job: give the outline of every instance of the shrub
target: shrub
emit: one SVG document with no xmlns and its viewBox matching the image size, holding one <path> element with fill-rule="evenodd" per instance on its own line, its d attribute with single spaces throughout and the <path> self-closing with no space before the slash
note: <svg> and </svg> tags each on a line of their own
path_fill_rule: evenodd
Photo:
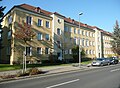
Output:
<svg viewBox="0 0 120 88">
<path fill-rule="evenodd" d="M 16 74 L 16 77 L 27 76 L 29 75 L 29 72 L 28 71 L 24 72 L 20 71 Z"/>
<path fill-rule="evenodd" d="M 40 72 L 37 68 L 33 68 L 29 70 L 29 75 L 35 75 L 40 73 Z"/>
</svg>

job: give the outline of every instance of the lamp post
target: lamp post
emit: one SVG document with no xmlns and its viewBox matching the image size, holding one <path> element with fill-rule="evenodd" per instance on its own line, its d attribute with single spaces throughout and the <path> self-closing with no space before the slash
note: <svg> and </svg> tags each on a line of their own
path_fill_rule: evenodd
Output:
<svg viewBox="0 0 120 88">
<path fill-rule="evenodd" d="M 79 35 L 79 68 L 81 65 L 81 54 L 80 41 L 80 33 Z M 79 13 L 79 32 L 80 30 L 80 16 L 84 13 Z"/>
</svg>

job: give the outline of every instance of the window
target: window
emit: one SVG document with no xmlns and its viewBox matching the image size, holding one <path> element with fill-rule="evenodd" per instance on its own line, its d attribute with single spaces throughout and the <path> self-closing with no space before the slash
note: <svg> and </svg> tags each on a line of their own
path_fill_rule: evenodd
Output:
<svg viewBox="0 0 120 88">
<path fill-rule="evenodd" d="M 77 38 L 75 36 L 74 41 L 75 46 L 77 43 Z"/>
<path fill-rule="evenodd" d="M 26 18 L 26 23 L 30 25 L 32 25 L 32 17 L 28 16 Z"/>
<path fill-rule="evenodd" d="M 93 32 L 93 37 L 95 37 L 95 34 Z"/>
<path fill-rule="evenodd" d="M 93 40 L 92 45 L 95 46 L 95 42 Z"/>
<path fill-rule="evenodd" d="M 82 31 L 82 35 L 84 35 L 84 31 Z"/>
<path fill-rule="evenodd" d="M 72 32 L 72 28 L 70 26 L 69 28 L 69 32 Z"/>
<path fill-rule="evenodd" d="M 86 54 L 89 54 L 88 51 L 89 50 L 86 50 Z"/>
<path fill-rule="evenodd" d="M 89 50 L 89 54 L 92 54 L 92 50 Z"/>
<path fill-rule="evenodd" d="M 65 50 L 65 54 L 68 54 L 68 50 Z"/>
<path fill-rule="evenodd" d="M 57 41 L 58 46 L 60 49 L 61 45 L 60 41 Z"/>
<path fill-rule="evenodd" d="M 28 56 L 32 56 L 32 47 L 26 47 L 26 55 Z"/>
<path fill-rule="evenodd" d="M 57 29 L 57 34 L 60 35 L 61 35 L 61 31 L 58 27 Z"/>
<path fill-rule="evenodd" d="M 41 47 L 37 47 L 37 54 L 42 54 L 42 48 Z"/>
<path fill-rule="evenodd" d="M 0 41 L 2 38 L 2 33 L 0 31 Z"/>
<path fill-rule="evenodd" d="M 2 38 L 2 34 L 0 32 L 0 41 Z"/>
<path fill-rule="evenodd" d="M 69 54 L 72 54 L 72 50 L 70 48 L 69 50 Z"/>
<path fill-rule="evenodd" d="M 46 34 L 45 37 L 46 40 L 50 40 L 49 34 Z"/>
<path fill-rule="evenodd" d="M 88 38 L 86 41 L 86 46 L 88 47 L 89 46 L 88 43 Z"/>
<path fill-rule="evenodd" d="M 66 25 L 64 28 L 64 32 L 67 32 L 68 31 L 68 27 Z"/>
<path fill-rule="evenodd" d="M 11 36 L 12 32 L 10 31 L 8 31 L 8 39 L 11 39 Z"/>
<path fill-rule="evenodd" d="M 50 22 L 48 21 L 46 21 L 46 28 L 50 28 Z"/>
<path fill-rule="evenodd" d="M 80 34 L 80 29 L 78 29 L 78 34 Z"/>
<path fill-rule="evenodd" d="M 9 45 L 7 48 L 7 55 L 10 55 L 11 51 L 11 47 Z"/>
<path fill-rule="evenodd" d="M 80 38 L 78 38 L 78 45 L 80 45 Z"/>
<path fill-rule="evenodd" d="M 45 48 L 45 54 L 49 54 L 49 48 Z"/>
<path fill-rule="evenodd" d="M 76 28 L 74 28 L 74 34 L 76 34 Z"/>
<path fill-rule="evenodd" d="M 82 40 L 82 46 L 84 46 L 84 37 Z"/>
<path fill-rule="evenodd" d="M 42 25 L 42 20 L 40 19 L 38 19 L 38 26 L 42 26 L 43 24 Z"/>
<path fill-rule="evenodd" d="M 58 52 L 57 55 L 59 57 L 62 55 L 60 54 L 62 53 Z"/>
<path fill-rule="evenodd" d="M 12 16 L 9 16 L 8 19 L 8 23 L 11 24 L 12 22 Z"/>
<path fill-rule="evenodd" d="M 86 36 L 89 36 L 89 32 L 87 30 L 86 32 Z"/>
<path fill-rule="evenodd" d="M 2 29 L 0 29 L 0 41 L 2 38 Z"/>
<path fill-rule="evenodd" d="M 37 38 L 38 40 L 42 40 L 42 33 L 38 33 Z"/>
</svg>

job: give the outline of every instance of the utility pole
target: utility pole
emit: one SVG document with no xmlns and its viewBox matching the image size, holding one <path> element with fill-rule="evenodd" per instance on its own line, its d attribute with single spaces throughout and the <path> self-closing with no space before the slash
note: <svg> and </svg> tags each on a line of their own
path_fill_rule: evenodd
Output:
<svg viewBox="0 0 120 88">
<path fill-rule="evenodd" d="M 81 53 L 80 40 L 80 33 L 79 35 L 79 67 L 81 67 Z M 79 31 L 80 29 L 80 16 L 84 13 L 79 13 Z"/>
</svg>

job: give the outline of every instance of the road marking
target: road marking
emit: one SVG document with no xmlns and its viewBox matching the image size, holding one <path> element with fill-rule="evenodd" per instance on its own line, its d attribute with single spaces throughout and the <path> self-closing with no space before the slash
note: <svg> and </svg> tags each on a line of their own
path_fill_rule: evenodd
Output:
<svg viewBox="0 0 120 88">
<path fill-rule="evenodd" d="M 65 82 L 58 84 L 47 87 L 45 88 L 51 88 L 63 85 L 68 84 L 74 82 L 79 81 L 79 79 L 75 79 L 77 80 L 73 80 Z"/>
<path fill-rule="evenodd" d="M 120 69 L 114 69 L 109 72 L 112 72 L 119 71 Z"/>
</svg>

